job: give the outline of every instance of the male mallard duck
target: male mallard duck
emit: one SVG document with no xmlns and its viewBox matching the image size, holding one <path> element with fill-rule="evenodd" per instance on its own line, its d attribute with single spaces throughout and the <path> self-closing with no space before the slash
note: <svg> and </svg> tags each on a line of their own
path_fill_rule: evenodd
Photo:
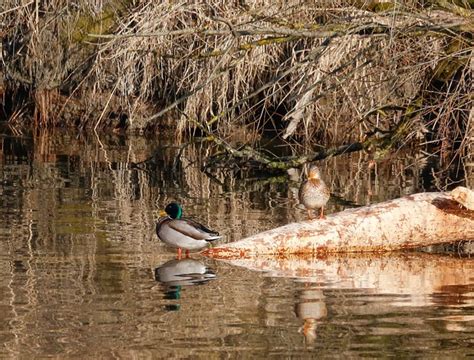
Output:
<svg viewBox="0 0 474 360">
<path fill-rule="evenodd" d="M 307 180 L 301 184 L 299 191 L 299 200 L 307 209 L 309 218 L 312 219 L 312 209 L 321 209 L 320 214 L 320 218 L 324 218 L 324 207 L 328 201 L 330 196 L 330 192 L 323 180 L 322 181 L 320 170 L 316 165 L 311 165 L 308 174 Z"/>
<path fill-rule="evenodd" d="M 178 258 L 181 258 L 182 249 L 186 249 L 186 254 L 189 254 L 189 251 L 195 251 L 203 249 L 210 242 L 221 238 L 218 233 L 209 229 L 203 225 L 195 221 L 181 217 L 183 213 L 181 206 L 177 203 L 173 202 L 166 206 L 165 210 L 159 215 L 165 215 L 158 220 L 156 227 L 156 232 L 159 239 L 169 245 L 178 249 Z"/>
</svg>

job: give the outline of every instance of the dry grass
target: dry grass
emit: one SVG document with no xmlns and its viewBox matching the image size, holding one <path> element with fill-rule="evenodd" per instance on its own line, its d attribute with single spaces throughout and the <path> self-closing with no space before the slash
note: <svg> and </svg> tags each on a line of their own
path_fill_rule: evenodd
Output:
<svg viewBox="0 0 474 360">
<path fill-rule="evenodd" d="M 470 141 L 466 136 L 467 120 L 472 101 L 472 68 L 467 65 L 473 49 L 472 39 L 460 29 L 468 24 L 469 6 L 444 8 L 410 1 L 384 8 L 371 2 L 329 1 L 314 4 L 301 1 L 268 1 L 185 3 L 135 1 L 124 3 L 115 0 L 105 4 L 96 1 L 82 0 L 74 7 L 66 0 L 50 1 L 38 8 L 33 3 L 18 7 L 16 1 L 6 0 L 0 14 L 4 32 L 5 72 L 14 80 L 7 83 L 12 94 L 21 87 L 33 94 L 33 118 L 39 126 L 56 126 L 65 123 L 94 128 L 111 124 L 120 127 L 112 118 L 127 118 L 127 127 L 133 131 L 153 128 L 165 122 L 175 128 L 178 136 L 196 131 L 196 120 L 209 132 L 215 132 L 225 140 L 230 140 L 236 126 L 257 134 L 264 129 L 275 129 L 278 137 L 302 145 L 300 152 L 307 152 L 316 144 L 326 145 L 360 140 L 373 129 L 391 130 L 408 115 L 413 125 L 407 138 L 415 138 L 426 130 L 435 132 L 430 138 L 448 142 L 439 149 L 448 162 L 455 158 L 446 149 L 465 152 Z M 443 60 L 453 71 L 438 90 L 432 83 Z M 454 41 L 460 44 L 453 50 Z"/>
</svg>

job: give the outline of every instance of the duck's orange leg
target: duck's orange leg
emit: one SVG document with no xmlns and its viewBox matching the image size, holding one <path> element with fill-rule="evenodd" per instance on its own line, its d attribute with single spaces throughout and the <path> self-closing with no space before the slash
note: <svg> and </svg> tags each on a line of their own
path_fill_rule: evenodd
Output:
<svg viewBox="0 0 474 360">
<path fill-rule="evenodd" d="M 180 260 L 181 260 L 182 254 L 182 249 L 180 248 L 178 248 L 177 253 L 177 259 Z"/>
<path fill-rule="evenodd" d="M 186 250 L 185 253 L 186 258 L 189 258 L 189 250 Z"/>
<path fill-rule="evenodd" d="M 326 218 L 324 214 L 324 207 L 321 207 L 320 212 L 320 217 L 318 218 L 323 219 L 324 219 Z"/>
</svg>

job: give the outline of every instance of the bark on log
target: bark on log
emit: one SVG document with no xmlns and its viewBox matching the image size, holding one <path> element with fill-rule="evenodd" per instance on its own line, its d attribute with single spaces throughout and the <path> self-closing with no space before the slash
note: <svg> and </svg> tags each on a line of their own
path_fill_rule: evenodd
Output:
<svg viewBox="0 0 474 360">
<path fill-rule="evenodd" d="M 421 193 L 365 207 L 347 210 L 327 216 L 323 221 L 319 219 L 290 224 L 254 235 L 246 239 L 203 251 L 204 256 L 224 259 L 247 258 L 265 255 L 284 258 L 291 254 L 298 254 L 302 256 L 319 256 L 330 253 L 347 252 L 383 252 L 465 240 L 474 240 L 474 211 L 468 209 L 454 199 L 450 193 L 440 193 Z M 462 187 L 461 191 L 467 192 L 467 196 L 472 196 L 472 191 Z M 459 198 L 459 187 L 455 192 Z"/>
</svg>

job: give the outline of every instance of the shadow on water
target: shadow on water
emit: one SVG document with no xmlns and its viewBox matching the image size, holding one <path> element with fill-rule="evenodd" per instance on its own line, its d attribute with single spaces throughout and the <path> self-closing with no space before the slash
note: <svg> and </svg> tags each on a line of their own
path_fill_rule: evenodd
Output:
<svg viewBox="0 0 474 360">
<path fill-rule="evenodd" d="M 337 258 L 265 259 L 255 262 L 228 263 L 199 258 L 174 260 L 174 252 L 157 240 L 154 229 L 159 210 L 172 200 L 179 200 L 187 216 L 194 217 L 224 235 L 222 242 L 235 241 L 259 232 L 305 218 L 307 213 L 299 205 L 297 193 L 302 173 L 297 170 L 271 178 L 245 169 L 213 171 L 211 177 L 202 171 L 202 154 L 212 151 L 202 142 L 181 148 L 172 138 L 155 138 L 75 134 L 57 131 L 21 136 L 4 132 L 0 139 L 0 308 L 2 317 L 0 358 L 87 357 L 207 358 L 212 355 L 224 358 L 320 357 L 409 357 L 417 353 L 422 357 L 460 357 L 472 355 L 474 332 L 474 314 L 472 245 L 465 242 L 441 249 L 429 249 L 430 253 L 395 253 L 385 256 L 348 256 Z M 320 166 L 333 195 L 327 212 L 335 212 L 431 189 L 437 181 L 428 179 L 431 161 L 424 154 L 399 153 L 369 169 L 367 153 L 355 153 L 326 160 Z M 465 185 L 473 187 L 472 167 L 466 170 Z"/>
</svg>

